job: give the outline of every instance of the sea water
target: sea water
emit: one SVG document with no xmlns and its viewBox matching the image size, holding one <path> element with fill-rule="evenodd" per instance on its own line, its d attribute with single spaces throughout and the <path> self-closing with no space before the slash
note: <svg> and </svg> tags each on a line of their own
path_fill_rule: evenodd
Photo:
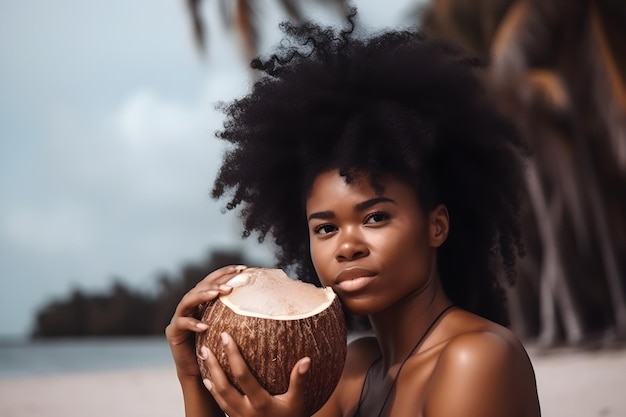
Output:
<svg viewBox="0 0 626 417">
<path fill-rule="evenodd" d="M 0 378 L 87 371 L 116 370 L 134 369 L 139 368 L 174 367 L 167 342 L 163 335 L 153 337 L 87 338 L 53 339 L 0 339 Z M 354 333 L 348 335 L 348 341 L 364 335 L 370 333 Z"/>
<path fill-rule="evenodd" d="M 139 337 L 137 338 L 86 338 L 64 339 L 22 340 L 0 340 L 0 378 L 86 371 L 119 370 L 138 368 L 148 368 L 174 366 L 165 337 Z"/>
</svg>

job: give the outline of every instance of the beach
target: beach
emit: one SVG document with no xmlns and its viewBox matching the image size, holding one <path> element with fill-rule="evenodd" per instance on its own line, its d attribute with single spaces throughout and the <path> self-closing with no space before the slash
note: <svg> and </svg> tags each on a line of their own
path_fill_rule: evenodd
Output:
<svg viewBox="0 0 626 417">
<path fill-rule="evenodd" d="M 0 378 L 0 417 L 109 417 L 114 416 L 135 417 L 166 417 L 183 416 L 182 398 L 173 366 L 126 370 L 78 372 L 35 376 Z M 543 417 L 599 417 L 626 416 L 626 349 L 593 351 L 559 350 L 544 352 L 531 350 L 530 354 L 535 369 Z"/>
</svg>

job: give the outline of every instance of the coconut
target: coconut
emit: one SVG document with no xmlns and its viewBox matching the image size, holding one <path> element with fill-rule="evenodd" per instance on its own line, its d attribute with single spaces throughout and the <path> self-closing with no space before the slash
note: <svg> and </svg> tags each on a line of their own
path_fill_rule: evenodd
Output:
<svg viewBox="0 0 626 417">
<path fill-rule="evenodd" d="M 199 366 L 203 377 L 209 377 L 209 372 L 200 354 L 201 346 L 211 349 L 231 383 L 241 391 L 232 373 L 219 335 L 224 331 L 232 336 L 251 372 L 262 386 L 272 395 L 282 394 L 288 390 L 291 371 L 298 360 L 304 357 L 310 357 L 311 365 L 308 372 L 305 402 L 305 415 L 312 415 L 326 402 L 336 387 L 344 366 L 347 346 L 347 333 L 343 311 L 338 298 L 331 288 L 322 288 L 288 277 L 282 269 L 247 268 L 231 279 L 227 284 L 234 287 L 230 294 L 220 296 L 203 311 L 201 320 L 210 327 L 204 332 L 197 335 L 196 344 Z"/>
</svg>

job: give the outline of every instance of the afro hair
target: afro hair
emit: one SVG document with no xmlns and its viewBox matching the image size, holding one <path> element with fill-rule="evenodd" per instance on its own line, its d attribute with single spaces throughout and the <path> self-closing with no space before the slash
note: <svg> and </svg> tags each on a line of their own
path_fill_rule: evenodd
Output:
<svg viewBox="0 0 626 417">
<path fill-rule="evenodd" d="M 227 209 L 240 208 L 245 237 L 255 232 L 260 242 L 270 236 L 277 247 L 278 266 L 294 269 L 300 279 L 319 284 L 309 253 L 308 227 L 304 213 L 307 194 L 316 176 L 325 170 L 336 169 L 350 181 L 352 171 L 367 172 L 374 187 L 382 174 L 391 174 L 407 182 L 416 190 L 420 204 L 426 212 L 440 204 L 447 206 L 451 225 L 449 237 L 438 251 L 438 267 L 444 291 L 455 304 L 498 323 L 509 325 L 501 276 L 513 281 L 515 260 L 522 251 L 519 222 L 523 183 L 523 158 L 527 149 L 511 122 L 502 115 L 490 99 L 478 75 L 480 63 L 454 44 L 429 37 L 417 31 L 388 31 L 368 36 L 356 36 L 355 13 L 353 9 L 347 18 L 348 28 L 341 31 L 311 23 L 282 25 L 285 38 L 270 57 L 253 60 L 252 66 L 263 74 L 253 87 L 251 93 L 222 107 L 227 119 L 218 136 L 230 143 L 214 185 L 212 197 L 228 199 Z"/>
</svg>

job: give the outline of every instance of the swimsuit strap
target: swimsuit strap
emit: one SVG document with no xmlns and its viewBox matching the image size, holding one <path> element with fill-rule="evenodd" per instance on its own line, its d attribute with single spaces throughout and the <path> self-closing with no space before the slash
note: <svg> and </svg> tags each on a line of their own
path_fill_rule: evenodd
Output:
<svg viewBox="0 0 626 417">
<path fill-rule="evenodd" d="M 369 389 L 369 380 L 370 372 L 374 366 L 376 364 L 382 359 L 382 355 L 380 355 L 371 363 L 367 370 L 366 374 L 361 390 L 359 397 L 358 405 L 353 417 L 359 417 L 359 415 L 361 407 L 363 400 L 363 395 L 365 391 L 367 385 Z"/>
<path fill-rule="evenodd" d="M 452 309 L 456 305 L 452 304 L 443 309 L 433 320 L 404 360 L 403 360 L 387 393 L 382 406 L 377 416 L 381 417 L 384 411 L 390 396 L 394 389 L 400 373 L 405 364 L 412 355 L 416 352 L 428 335 L 438 322 L 448 310 Z M 359 403 L 357 409 L 357 414 L 360 410 L 363 400 L 362 396 L 365 386 L 365 380 L 362 388 L 361 395 L 359 399 Z M 383 357 L 381 356 L 369 366 L 366 376 L 366 382 L 370 371 L 374 364 L 378 362 Z M 353 417 L 359 417 L 356 413 Z"/>
</svg>

